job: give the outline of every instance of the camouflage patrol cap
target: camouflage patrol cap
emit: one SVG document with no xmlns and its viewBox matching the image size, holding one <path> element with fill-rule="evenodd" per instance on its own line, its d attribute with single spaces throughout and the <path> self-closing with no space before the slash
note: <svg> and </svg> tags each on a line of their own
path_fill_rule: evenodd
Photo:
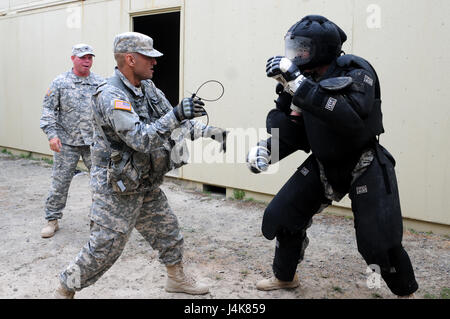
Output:
<svg viewBox="0 0 450 319">
<path fill-rule="evenodd" d="M 114 53 L 127 53 L 136 52 L 146 56 L 153 57 L 159 57 L 163 55 L 162 53 L 153 48 L 153 39 L 146 35 L 136 32 L 126 32 L 116 35 L 114 42 Z"/>
<path fill-rule="evenodd" d="M 89 54 L 95 56 L 94 51 L 93 53 L 93 48 L 89 45 L 82 43 L 81 43 L 73 46 L 72 51 L 72 56 L 82 57 L 83 56 Z"/>
</svg>

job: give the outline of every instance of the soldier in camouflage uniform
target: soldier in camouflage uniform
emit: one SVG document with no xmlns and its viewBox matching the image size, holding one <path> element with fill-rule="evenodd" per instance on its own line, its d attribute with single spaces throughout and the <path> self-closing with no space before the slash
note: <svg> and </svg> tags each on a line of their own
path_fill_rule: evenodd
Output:
<svg viewBox="0 0 450 319">
<path fill-rule="evenodd" d="M 111 267 L 121 254 L 133 229 L 136 228 L 152 248 L 159 251 L 159 259 L 167 268 L 168 276 L 165 288 L 167 292 L 182 292 L 190 294 L 208 294 L 208 288 L 195 282 L 192 278 L 184 273 L 182 264 L 183 246 L 183 239 L 176 216 L 172 212 L 165 195 L 159 187 L 163 180 L 164 174 L 174 167 L 179 167 L 185 163 L 179 156 L 182 150 L 186 151 L 184 137 L 210 137 L 220 142 L 224 150 L 226 131 L 205 125 L 191 119 L 205 114 L 202 101 L 190 98 L 184 98 L 181 103 L 173 108 L 160 90 L 156 88 L 151 80 L 156 59 L 163 54 L 153 48 L 153 40 L 144 34 L 129 32 L 116 35 L 114 42 L 114 51 L 117 64 L 114 75 L 99 87 L 93 98 L 94 143 L 92 149 L 91 187 L 93 192 L 93 202 L 91 212 L 91 233 L 89 241 L 81 250 L 75 259 L 60 275 L 60 285 L 55 292 L 56 298 L 72 298 L 75 292 L 94 283 Z"/>
<path fill-rule="evenodd" d="M 51 188 L 45 206 L 45 218 L 49 223 L 40 231 L 43 238 L 51 238 L 58 229 L 58 219 L 62 219 L 62 211 L 66 204 L 69 187 L 80 156 L 88 169 L 91 167 L 90 146 L 92 142 L 91 107 L 91 99 L 96 88 L 104 79 L 90 71 L 94 55 L 92 47 L 85 44 L 78 44 L 72 47 L 72 56 L 73 68 L 69 71 L 62 74 L 53 80 L 44 98 L 42 114 L 40 121 L 40 127 L 47 136 L 51 150 L 54 151 Z"/>
</svg>

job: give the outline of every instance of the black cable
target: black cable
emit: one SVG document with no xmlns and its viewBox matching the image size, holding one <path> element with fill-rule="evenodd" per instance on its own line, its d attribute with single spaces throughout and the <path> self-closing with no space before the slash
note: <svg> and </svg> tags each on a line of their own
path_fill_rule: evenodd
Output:
<svg viewBox="0 0 450 319">
<path fill-rule="evenodd" d="M 224 88 L 223 84 L 219 81 L 215 80 L 209 80 L 207 81 L 206 81 L 202 84 L 199 87 L 195 93 L 194 92 L 192 97 L 193 97 L 197 96 L 198 98 L 198 93 L 202 87 L 208 83 L 214 82 L 219 84 L 220 85 L 222 89 L 222 93 L 220 94 L 218 98 L 214 99 L 211 100 L 199 97 L 199 99 L 205 101 L 210 102 L 214 102 L 220 99 L 224 94 Z"/>
<path fill-rule="evenodd" d="M 216 80 L 209 80 L 207 81 L 206 81 L 199 86 L 196 92 L 192 94 L 191 98 L 195 98 L 196 97 L 200 100 L 206 101 L 209 102 L 214 102 L 219 100 L 224 94 L 225 89 L 224 88 L 223 84 L 220 81 Z M 201 88 L 208 83 L 213 83 L 211 82 L 217 83 L 221 86 L 222 90 L 222 92 L 217 99 L 207 99 L 200 97 L 197 95 Z M 205 112 L 207 117 L 207 121 L 206 126 L 208 126 L 209 122 L 209 115 L 206 110 L 205 108 L 204 110 Z"/>
</svg>

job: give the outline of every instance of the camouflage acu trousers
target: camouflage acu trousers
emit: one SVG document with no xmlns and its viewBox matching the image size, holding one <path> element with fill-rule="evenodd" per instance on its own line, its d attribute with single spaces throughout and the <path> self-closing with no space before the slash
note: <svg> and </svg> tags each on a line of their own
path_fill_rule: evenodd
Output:
<svg viewBox="0 0 450 319">
<path fill-rule="evenodd" d="M 52 177 L 50 190 L 45 205 L 45 219 L 48 220 L 62 219 L 62 210 L 65 208 L 67 200 L 69 187 L 73 177 L 74 172 L 81 157 L 86 167 L 90 170 L 91 166 L 90 146 L 72 146 L 63 144 L 60 152 L 54 152 L 53 161 Z"/>
<path fill-rule="evenodd" d="M 120 256 L 126 244 L 133 229 L 136 228 L 153 249 L 158 250 L 160 262 L 166 265 L 172 265 L 181 261 L 183 252 L 183 237 L 180 231 L 177 218 L 173 213 L 162 190 L 158 189 L 144 194 L 122 195 L 93 194 L 93 210 L 97 211 L 92 216 L 97 216 L 91 223 L 90 240 L 81 250 L 75 259 L 60 275 L 60 281 L 67 289 L 77 291 L 95 283 L 115 262 Z M 118 211 L 123 216 L 128 216 L 129 223 L 126 228 L 120 228 L 124 231 L 113 230 L 113 224 Z"/>
</svg>

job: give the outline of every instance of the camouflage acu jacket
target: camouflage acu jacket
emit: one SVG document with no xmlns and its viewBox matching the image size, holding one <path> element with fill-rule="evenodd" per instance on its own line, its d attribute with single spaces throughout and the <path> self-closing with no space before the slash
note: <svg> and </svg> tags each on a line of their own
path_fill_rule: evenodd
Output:
<svg viewBox="0 0 450 319">
<path fill-rule="evenodd" d="M 142 81 L 140 87 L 133 86 L 121 72 L 116 68 L 113 76 L 99 86 L 93 97 L 94 106 L 97 111 L 98 123 L 93 117 L 94 135 L 94 141 L 91 151 L 92 155 L 91 186 L 93 192 L 111 194 L 113 190 L 107 179 L 107 167 L 110 160 L 111 152 L 110 148 L 124 152 L 131 152 L 133 156 L 133 165 L 141 176 L 146 176 L 137 190 L 131 193 L 138 193 L 156 188 L 162 183 L 164 174 L 168 172 L 174 165 L 172 153 L 174 145 L 184 142 L 184 137 L 188 135 L 192 126 L 197 131 L 204 129 L 194 121 L 185 121 L 181 123 L 177 120 L 172 110 L 172 106 L 163 93 L 154 84 L 151 80 Z M 106 143 L 98 126 L 100 125 L 107 141 Z M 174 133 L 178 132 L 178 140 L 174 140 Z M 114 85 L 117 81 L 121 81 L 121 85 Z M 195 134 L 201 137 L 201 132 Z M 181 166 L 185 162 L 177 164 Z"/>
<path fill-rule="evenodd" d="M 75 146 L 90 145 L 92 142 L 91 110 L 92 96 L 95 91 L 97 86 L 105 80 L 101 77 L 91 72 L 88 77 L 78 77 L 71 70 L 60 75 L 53 80 L 44 98 L 43 104 L 42 115 L 40 121 L 40 127 L 44 132 L 49 140 L 58 136 L 63 144 Z"/>
</svg>

